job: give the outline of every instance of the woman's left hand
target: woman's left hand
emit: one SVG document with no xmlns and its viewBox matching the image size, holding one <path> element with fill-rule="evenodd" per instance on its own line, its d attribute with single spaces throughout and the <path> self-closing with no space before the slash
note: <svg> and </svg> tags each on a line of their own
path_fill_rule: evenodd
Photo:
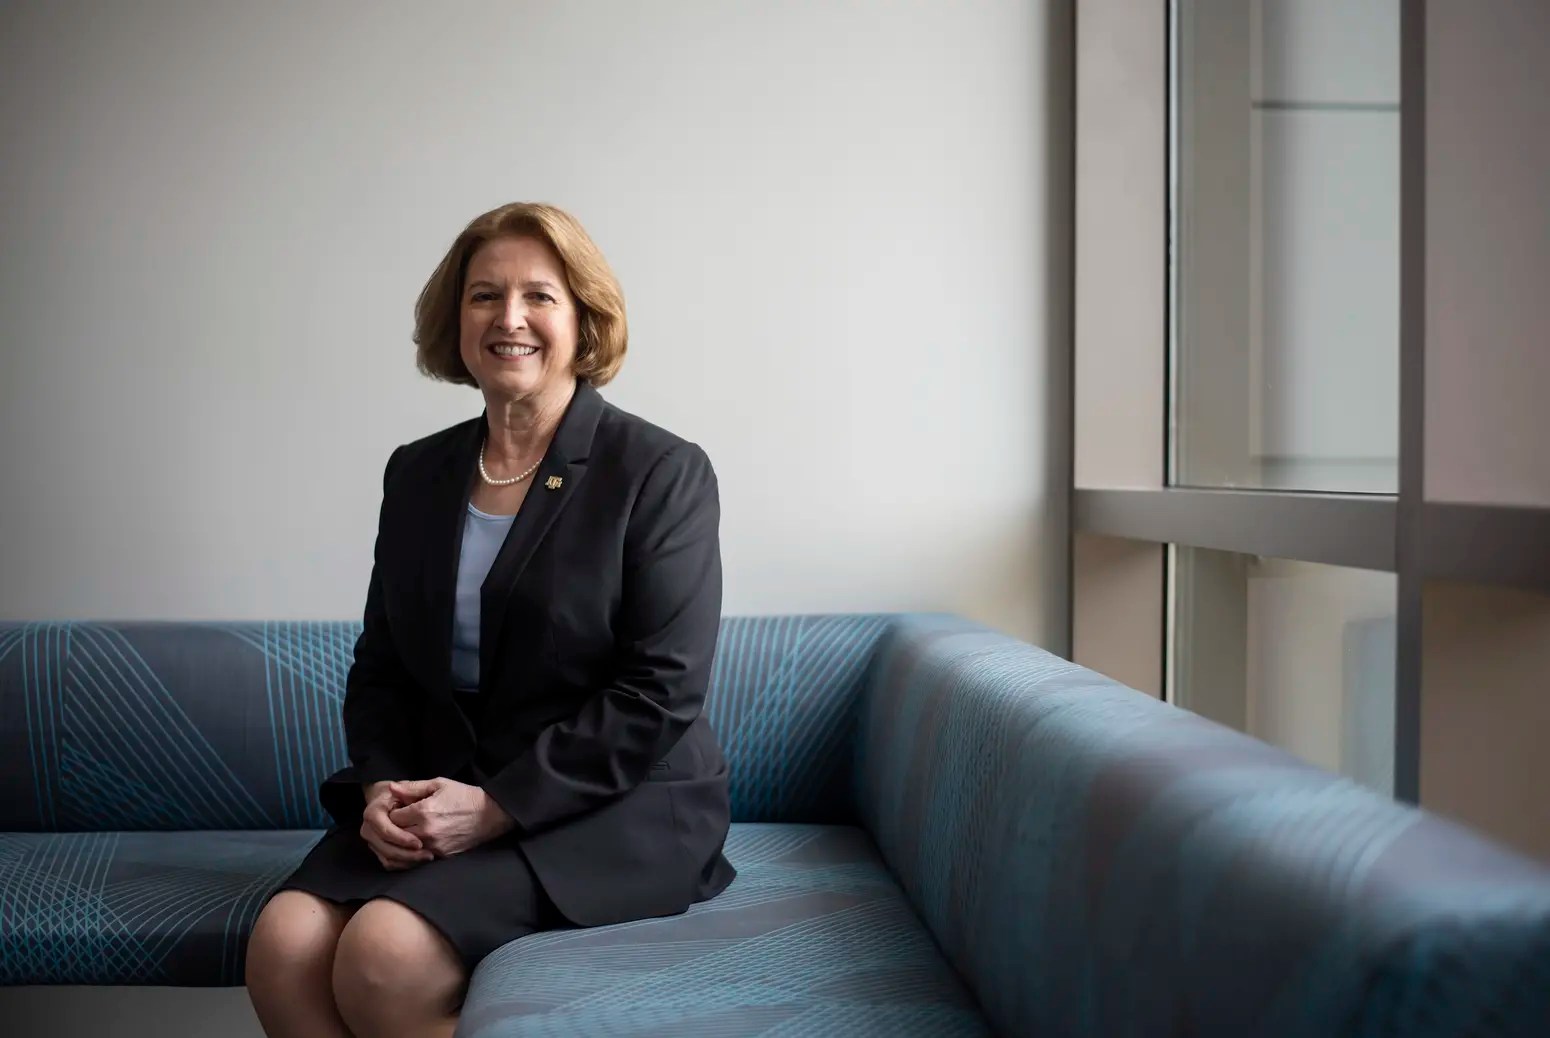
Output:
<svg viewBox="0 0 1550 1038">
<path fill-rule="evenodd" d="M 463 852 L 504 834 L 514 828 L 515 823 L 481 787 L 439 777 L 429 780 L 392 782 L 389 788 L 394 796 L 406 804 L 391 811 L 389 817 L 398 827 L 414 834 L 439 859 Z"/>
</svg>

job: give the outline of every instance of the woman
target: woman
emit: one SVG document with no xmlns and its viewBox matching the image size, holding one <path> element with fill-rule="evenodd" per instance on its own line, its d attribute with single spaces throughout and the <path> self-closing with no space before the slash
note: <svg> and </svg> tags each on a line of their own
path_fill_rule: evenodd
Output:
<svg viewBox="0 0 1550 1038">
<path fill-rule="evenodd" d="M 431 377 L 478 387 L 486 403 L 483 415 L 396 449 L 387 462 L 374 563 L 342 712 L 351 765 L 324 782 L 321 801 L 336 823 L 266 905 L 249 942 L 246 983 L 261 1022 L 270 1036 L 451 1035 L 468 976 L 483 956 L 507 941 L 547 928 L 596 925 L 677 913 L 724 890 L 735 873 L 721 853 L 729 822 L 727 766 L 701 710 L 718 629 L 721 593 L 717 480 L 702 449 L 604 402 L 596 391 L 622 364 L 627 338 L 622 295 L 604 258 L 576 220 L 551 206 L 512 203 L 478 217 L 460 234 L 418 298 L 415 335 L 420 369 Z"/>
</svg>

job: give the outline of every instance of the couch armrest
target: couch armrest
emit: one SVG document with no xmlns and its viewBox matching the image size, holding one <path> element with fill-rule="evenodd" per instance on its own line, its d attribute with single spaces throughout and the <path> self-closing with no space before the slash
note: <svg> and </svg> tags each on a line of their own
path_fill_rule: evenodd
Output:
<svg viewBox="0 0 1550 1038">
<path fill-rule="evenodd" d="M 863 705 L 858 736 L 857 799 L 865 823 L 911 899 L 994 1023 L 1006 1033 L 1084 1035 L 1537 1034 L 1550 1017 L 1550 872 L 1453 824 L 1387 799 L 1255 740 L 1152 699 L 1048 653 L 953 617 L 912 616 L 898 619 L 883 638 Z"/>
</svg>

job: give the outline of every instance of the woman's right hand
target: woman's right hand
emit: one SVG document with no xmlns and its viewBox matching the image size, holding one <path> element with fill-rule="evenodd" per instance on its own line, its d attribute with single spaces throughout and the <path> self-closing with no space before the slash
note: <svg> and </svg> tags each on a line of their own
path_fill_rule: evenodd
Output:
<svg viewBox="0 0 1550 1038">
<path fill-rule="evenodd" d="M 402 805 L 389 791 L 389 783 L 385 781 L 372 784 L 364 789 L 366 802 L 360 834 L 384 868 L 389 871 L 402 871 L 431 860 L 435 857 L 431 851 L 424 849 L 418 837 L 400 828 L 391 821 L 389 812 Z"/>
</svg>

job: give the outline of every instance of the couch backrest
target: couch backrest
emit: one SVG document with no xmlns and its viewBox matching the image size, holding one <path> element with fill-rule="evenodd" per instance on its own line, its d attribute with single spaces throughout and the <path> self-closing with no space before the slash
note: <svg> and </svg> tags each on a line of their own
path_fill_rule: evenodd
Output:
<svg viewBox="0 0 1550 1038">
<path fill-rule="evenodd" d="M 302 623 L 74 622 L 0 625 L 0 831 L 315 828 L 329 823 L 316 801 L 320 781 L 346 761 L 339 712 L 359 624 L 347 622 Z M 811 616 L 725 620 L 706 708 L 732 765 L 734 817 L 739 821 L 832 820 L 850 816 L 850 735 L 867 664 L 886 619 L 874 616 Z"/>
<path fill-rule="evenodd" d="M 328 824 L 316 801 L 319 782 L 345 759 L 339 711 L 359 625 L 345 622 L 301 623 L 72 622 L 0 626 L 0 830 L 168 830 L 224 828 L 318 828 Z"/>
<path fill-rule="evenodd" d="M 1410 809 L 1254 740 L 1162 703 L 1033 647 L 953 618 L 903 617 L 891 624 L 878 651 L 859 726 L 858 806 L 886 858 L 936 937 L 1002 1033 L 1080 1036 L 1173 1035 L 1535 1035 L 1550 1018 L 1550 871 L 1428 813 Z"/>
<path fill-rule="evenodd" d="M 856 820 L 852 797 L 856 717 L 878 643 L 891 618 L 883 615 L 818 615 L 723 619 L 706 709 L 731 768 L 732 817 L 737 822 L 836 822 Z"/>
</svg>

